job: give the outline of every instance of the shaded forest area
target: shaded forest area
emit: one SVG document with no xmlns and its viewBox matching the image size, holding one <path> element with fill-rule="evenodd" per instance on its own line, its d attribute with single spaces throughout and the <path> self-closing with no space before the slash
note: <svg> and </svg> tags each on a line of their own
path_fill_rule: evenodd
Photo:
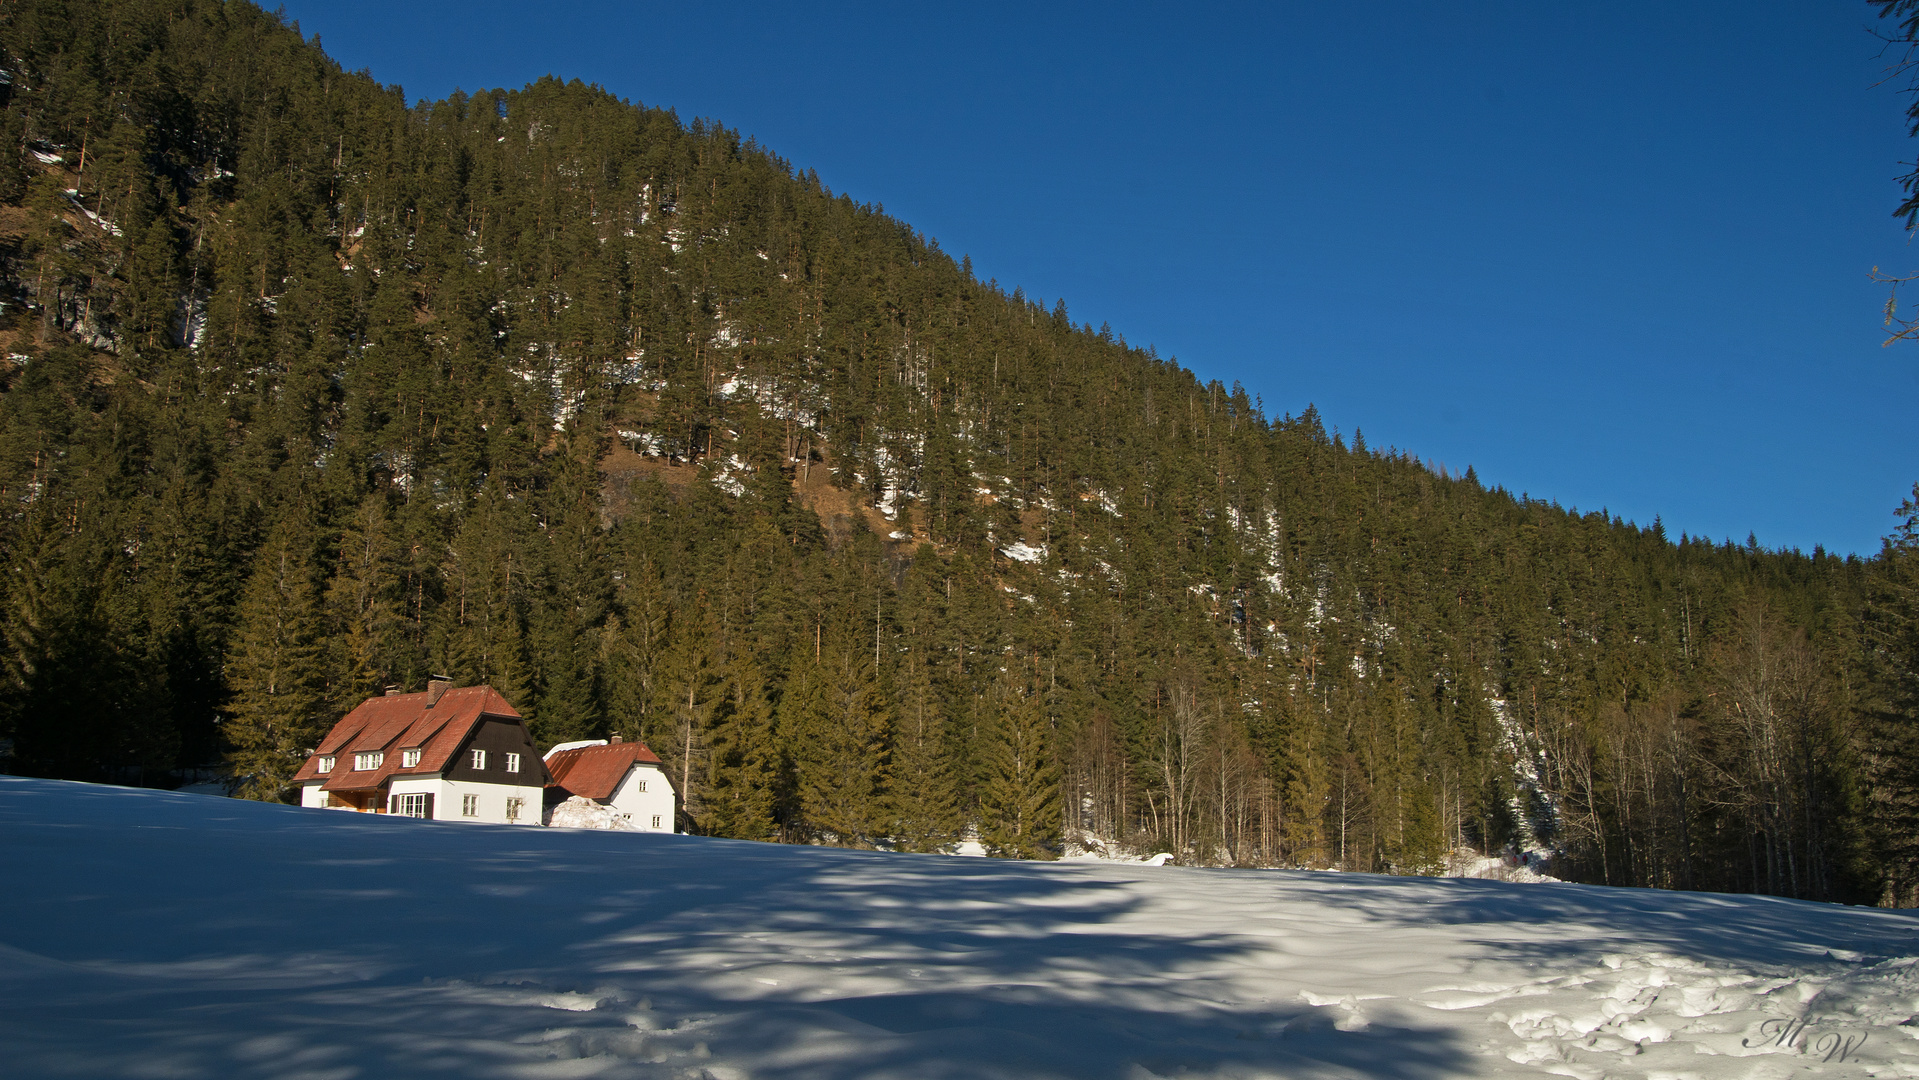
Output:
<svg viewBox="0 0 1919 1080">
<path fill-rule="evenodd" d="M 0 736 L 14 772 L 157 785 L 217 764 L 247 797 L 274 799 L 327 725 L 364 696 L 440 674 L 501 689 L 545 744 L 615 733 L 646 740 L 669 763 L 696 831 L 755 839 L 939 849 L 974 831 L 996 855 L 1049 858 L 1070 844 L 1172 851 L 1184 862 L 1436 872 L 1454 851 L 1551 847 L 1559 874 L 1597 882 L 1919 904 L 1918 628 L 1919 540 L 1912 511 L 1873 560 L 1712 543 L 1512 494 L 1327 429 L 1316 413 L 1270 419 L 1255 400 L 988 280 L 879 208 L 855 203 L 734 132 L 558 80 L 423 103 L 340 67 L 290 25 L 240 0 L 15 0 L 0 11 L 5 131 L 0 146 L 0 548 Z"/>
</svg>

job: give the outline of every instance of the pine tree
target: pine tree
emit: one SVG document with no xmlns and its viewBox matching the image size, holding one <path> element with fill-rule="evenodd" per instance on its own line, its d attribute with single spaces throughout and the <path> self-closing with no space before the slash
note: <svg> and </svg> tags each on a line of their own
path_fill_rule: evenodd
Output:
<svg viewBox="0 0 1919 1080">
<path fill-rule="evenodd" d="M 538 713 L 533 705 L 522 596 L 531 561 L 511 499 L 496 486 L 490 485 L 476 501 L 447 550 L 447 560 L 438 570 L 447 595 L 436 611 L 434 665 L 461 684 L 492 686 L 530 722 L 537 722 Z"/>
<path fill-rule="evenodd" d="M 289 779 L 325 731 L 331 718 L 324 670 L 321 611 L 314 579 L 310 527 L 302 514 L 288 513 L 258 554 L 242 606 L 226 674 L 235 694 L 225 731 L 233 748 L 228 759 L 238 783 L 236 795 L 266 801 L 285 800 L 290 794 Z"/>
<path fill-rule="evenodd" d="M 995 715 L 984 746 L 986 773 L 980 796 L 981 837 L 991 855 L 1034 860 L 1057 857 L 1060 824 L 1058 768 L 1052 746 L 1051 728 L 1038 696 L 1009 681 L 1001 687 Z"/>
<path fill-rule="evenodd" d="M 29 514 L 13 537 L 13 559 L 8 576 L 4 625 L 5 709 L 0 729 L 16 741 L 17 766 L 32 774 L 107 779 L 114 725 L 112 711 L 117 650 L 102 647 L 102 639 L 112 640 L 95 619 L 97 579 L 88 572 L 69 530 L 42 505 Z"/>
<path fill-rule="evenodd" d="M 1285 783 L 1282 795 L 1286 813 L 1283 827 L 1285 851 L 1292 864 L 1317 867 L 1328 865 L 1331 858 L 1326 839 L 1326 817 L 1331 798 L 1326 740 L 1318 714 L 1308 705 L 1296 704 L 1288 711 L 1282 745 Z"/>
<path fill-rule="evenodd" d="M 626 571 L 616 600 L 619 613 L 610 617 L 602 639 L 605 649 L 606 691 L 611 729 L 632 740 L 652 736 L 649 718 L 660 712 L 658 675 L 668 647 L 670 608 L 656 563 L 647 558 Z"/>
<path fill-rule="evenodd" d="M 1875 648 L 1874 680 L 1879 689 L 1878 700 L 1866 718 L 1865 766 L 1871 781 L 1869 807 L 1870 823 L 1883 864 L 1882 902 L 1904 908 L 1919 903 L 1919 484 L 1898 511 L 1900 523 L 1886 545 L 1887 571 L 1871 599 L 1869 629 Z"/>
<path fill-rule="evenodd" d="M 719 645 L 708 610 L 698 606 L 675 622 L 669 647 L 658 666 L 656 712 L 644 719 L 643 736 L 662 758 L 679 797 L 682 812 L 704 829 L 713 767 L 710 744 L 714 711 L 719 702 L 723 672 L 717 652 Z"/>
<path fill-rule="evenodd" d="M 1434 795 L 1430 787 L 1422 783 L 1411 787 L 1404 796 L 1403 823 L 1392 857 L 1392 865 L 1396 872 L 1404 874 L 1435 876 L 1443 873 L 1446 867 L 1447 843 Z"/>
<path fill-rule="evenodd" d="M 798 808 L 805 828 L 841 846 L 864 846 L 884 830 L 884 795 L 890 720 L 872 670 L 870 652 L 836 627 L 827 634 L 819 662 L 807 656 L 799 661 L 800 671 L 789 677 L 789 689 L 782 703 L 781 727 L 794 762 Z"/>
<path fill-rule="evenodd" d="M 764 675 L 750 659 L 739 656 L 729 666 L 711 744 L 712 780 L 707 802 L 707 833 L 742 839 L 766 840 L 774 836 L 783 774 L 778 739 L 773 724 L 773 710 L 766 697 Z"/>
<path fill-rule="evenodd" d="M 328 665 L 333 674 L 334 709 L 343 713 L 388 685 L 400 683 L 407 649 L 402 633 L 400 585 L 396 543 L 385 497 L 377 494 L 365 499 L 340 533 L 338 567 L 326 591 L 329 655 Z"/>
<path fill-rule="evenodd" d="M 962 825 L 955 775 L 951 764 L 946 721 L 924 662 L 911 664 L 901 693 L 890 784 L 891 832 L 900 850 L 923 852 L 941 851 L 959 839 Z"/>
</svg>

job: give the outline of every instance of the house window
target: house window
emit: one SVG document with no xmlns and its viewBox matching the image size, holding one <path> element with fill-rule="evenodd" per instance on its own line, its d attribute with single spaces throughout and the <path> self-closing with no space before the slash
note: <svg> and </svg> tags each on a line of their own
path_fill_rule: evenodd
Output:
<svg viewBox="0 0 1919 1080">
<path fill-rule="evenodd" d="M 474 794 L 463 795 L 461 811 L 463 817 L 478 817 L 478 796 Z"/>
<path fill-rule="evenodd" d="M 484 770 L 486 767 L 487 752 L 482 749 L 475 749 L 471 751 L 471 767 L 476 770 Z"/>
<path fill-rule="evenodd" d="M 367 771 L 378 769 L 383 763 L 384 753 L 377 752 L 359 753 L 354 754 L 354 771 Z"/>
<path fill-rule="evenodd" d="M 516 773 L 520 772 L 521 755 L 517 753 L 507 753 L 505 756 L 505 770 L 509 773 Z"/>
<path fill-rule="evenodd" d="M 647 790 L 646 784 L 647 784 L 646 780 L 640 779 L 638 782 L 638 791 L 643 792 Z"/>
<path fill-rule="evenodd" d="M 506 821 L 515 823 L 519 818 L 524 799 L 520 798 L 507 798 L 506 803 Z"/>
<path fill-rule="evenodd" d="M 661 815 L 652 815 L 652 827 L 656 829 L 661 827 Z"/>
<path fill-rule="evenodd" d="M 394 813 L 400 816 L 419 818 L 427 818 L 427 804 L 428 796 L 422 792 L 412 794 L 402 794 L 395 796 L 395 802 Z"/>
<path fill-rule="evenodd" d="M 318 759 L 316 771 L 321 774 L 325 774 L 330 773 L 335 763 L 335 757 L 331 756 L 323 756 Z"/>
<path fill-rule="evenodd" d="M 417 766 L 421 758 L 421 749 L 408 749 L 403 751 L 402 760 L 403 767 L 410 768 Z"/>
</svg>

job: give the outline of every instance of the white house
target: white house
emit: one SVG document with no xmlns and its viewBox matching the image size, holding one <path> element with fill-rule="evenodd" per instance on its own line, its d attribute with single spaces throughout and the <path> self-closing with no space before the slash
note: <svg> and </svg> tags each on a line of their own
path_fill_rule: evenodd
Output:
<svg viewBox="0 0 1919 1080">
<path fill-rule="evenodd" d="M 303 806 L 400 815 L 441 820 L 537 825 L 541 822 L 544 789 L 550 778 L 518 712 L 491 686 L 453 688 L 449 682 L 434 679 L 424 693 L 391 693 L 364 701 L 338 722 L 293 777 L 301 789 Z"/>
<path fill-rule="evenodd" d="M 624 743 L 618 735 L 610 740 L 595 740 L 561 744 L 548 751 L 544 763 L 552 777 L 547 796 L 549 803 L 560 803 L 575 795 L 606 806 L 623 817 L 638 831 L 676 832 L 677 797 L 659 758 L 642 743 Z"/>
</svg>

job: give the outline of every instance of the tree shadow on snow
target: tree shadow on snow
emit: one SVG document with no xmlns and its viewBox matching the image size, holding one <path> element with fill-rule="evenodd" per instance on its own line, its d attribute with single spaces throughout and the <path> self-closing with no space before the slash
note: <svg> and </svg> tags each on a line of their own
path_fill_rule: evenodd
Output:
<svg viewBox="0 0 1919 1080">
<path fill-rule="evenodd" d="M 1470 1074 L 1472 1062 L 1454 1034 L 1375 1017 L 1365 1030 L 1338 1030 L 1343 1014 L 1296 1002 L 1232 1001 L 1231 971 L 1258 959 L 1259 946 L 1228 932 L 1196 933 L 1141 924 L 1139 898 L 1103 877 L 986 860 L 854 853 L 691 838 L 470 826 L 302 810 L 191 796 L 0 778 L 0 859 L 16 886 L 0 892 L 0 1036 L 11 1076 L 301 1077 L 305 1080 L 415 1076 L 1089 1077 L 1324 1075 L 1420 1078 Z"/>
<path fill-rule="evenodd" d="M 1494 955 L 1524 960 L 1599 964 L 1606 955 L 1646 953 L 1650 948 L 1705 964 L 1730 964 L 1744 967 L 1801 966 L 1832 960 L 1871 960 L 1912 955 L 1919 950 L 1919 912 L 1856 907 L 1756 895 L 1707 893 L 1553 883 L 1508 883 L 1488 880 L 1399 878 L 1374 875 L 1264 871 L 1248 873 L 1277 877 L 1276 889 L 1306 888 L 1384 925 L 1441 925 L 1485 928 L 1478 940 Z"/>
</svg>

